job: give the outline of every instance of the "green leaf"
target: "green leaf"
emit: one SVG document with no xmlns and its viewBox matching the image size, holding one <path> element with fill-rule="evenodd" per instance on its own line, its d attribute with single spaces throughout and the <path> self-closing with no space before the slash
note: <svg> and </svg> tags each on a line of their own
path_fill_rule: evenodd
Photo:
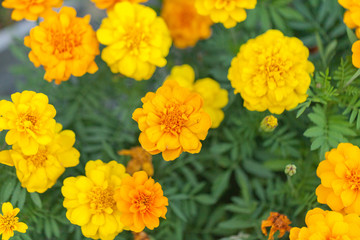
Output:
<svg viewBox="0 0 360 240">
<path fill-rule="evenodd" d="M 178 206 L 175 202 L 171 201 L 171 203 L 169 205 L 171 209 L 172 209 L 176 216 L 178 216 L 182 221 L 187 222 L 187 219 L 182 210 L 180 210 Z"/>
<path fill-rule="evenodd" d="M 320 127 L 316 126 L 315 127 L 311 127 L 306 130 L 303 135 L 307 137 L 318 137 L 324 135 L 324 129 Z"/>
<path fill-rule="evenodd" d="M 221 174 L 216 178 L 212 187 L 212 195 L 217 199 L 219 198 L 228 187 L 231 174 L 232 171 L 231 170 L 227 170 L 227 171 Z"/>
<path fill-rule="evenodd" d="M 236 217 L 229 220 L 219 223 L 219 227 L 231 230 L 237 230 L 249 228 L 253 227 L 256 225 L 255 221 L 249 221 L 249 219 L 241 219 L 237 217 Z"/>
<path fill-rule="evenodd" d="M 38 208 L 42 208 L 42 202 L 40 197 L 39 194 L 34 192 L 35 193 L 30 193 L 30 197 L 33 202 Z"/>
<path fill-rule="evenodd" d="M 348 38 L 351 44 L 353 44 L 358 40 L 356 35 L 355 34 L 353 30 L 347 27 L 346 26 L 346 30 Z"/>
<path fill-rule="evenodd" d="M 216 202 L 216 198 L 215 198 L 212 196 L 208 194 L 199 194 L 194 197 L 195 200 L 200 203 L 206 205 L 212 205 Z"/>
</svg>

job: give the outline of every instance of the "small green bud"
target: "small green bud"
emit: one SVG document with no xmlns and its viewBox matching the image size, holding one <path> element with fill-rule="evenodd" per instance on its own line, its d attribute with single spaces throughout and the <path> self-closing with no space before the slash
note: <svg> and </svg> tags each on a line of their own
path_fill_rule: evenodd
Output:
<svg viewBox="0 0 360 240">
<path fill-rule="evenodd" d="M 285 168 L 285 172 L 284 170 L 285 174 L 286 174 L 291 177 L 292 176 L 295 174 L 296 174 L 296 166 L 293 164 L 288 164 Z"/>
</svg>

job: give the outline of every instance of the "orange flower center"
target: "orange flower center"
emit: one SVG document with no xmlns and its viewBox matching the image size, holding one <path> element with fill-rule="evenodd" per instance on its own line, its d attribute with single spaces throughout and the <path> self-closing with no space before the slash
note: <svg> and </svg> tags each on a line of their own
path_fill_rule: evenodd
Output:
<svg viewBox="0 0 360 240">
<path fill-rule="evenodd" d="M 360 189 L 360 169 L 354 169 L 347 173 L 346 178 L 347 179 L 349 184 L 350 184 L 350 189 L 355 191 L 359 191 Z"/>
<path fill-rule="evenodd" d="M 124 40 L 126 44 L 126 46 L 132 55 L 139 55 L 140 51 L 140 49 L 143 45 L 147 43 L 149 38 L 147 33 L 145 31 L 144 27 L 142 27 L 140 23 L 136 23 L 136 25 L 134 26 L 129 27 L 127 33 L 124 37 Z"/>
<path fill-rule="evenodd" d="M 44 150 L 39 149 L 37 153 L 34 155 L 32 155 L 25 158 L 32 163 L 35 167 L 44 167 L 47 160 L 47 152 Z"/>
<path fill-rule="evenodd" d="M 2 229 L 9 230 L 13 231 L 15 228 L 15 226 L 18 222 L 19 217 L 15 217 L 11 215 L 7 215 L 3 216 L 0 215 L 0 228 Z"/>
<path fill-rule="evenodd" d="M 228 9 L 233 9 L 235 5 L 235 1 L 233 0 L 217 0 L 215 4 L 215 7 L 218 9 L 226 7 Z"/>
<path fill-rule="evenodd" d="M 37 117 L 32 114 L 28 112 L 27 113 L 18 115 L 18 119 L 16 124 L 18 128 L 18 131 L 22 132 L 23 131 L 29 130 L 34 131 L 36 128 L 37 121 Z"/>
<path fill-rule="evenodd" d="M 53 50 L 52 54 L 56 55 L 59 59 L 71 59 L 73 56 L 73 49 L 80 45 L 81 45 L 81 32 L 75 33 L 70 29 L 63 32 L 65 30 L 61 29 L 60 31 L 57 29 L 50 29 L 49 32 L 51 45 L 53 46 Z"/>
<path fill-rule="evenodd" d="M 164 111 L 160 119 L 161 126 L 162 130 L 175 134 L 175 133 L 179 134 L 186 121 L 188 120 L 187 116 L 185 114 L 185 106 L 178 104 L 168 104 L 170 105 L 166 106 Z"/>
<path fill-rule="evenodd" d="M 132 203 L 137 209 L 139 211 L 142 213 L 148 212 L 150 208 L 153 204 L 154 195 L 149 191 L 147 190 L 144 191 L 139 193 L 138 197 L 134 198 L 133 202 Z"/>
<path fill-rule="evenodd" d="M 290 67 L 290 63 L 276 56 L 275 52 L 272 56 L 268 56 L 266 59 L 264 64 L 260 66 L 259 72 L 263 73 L 267 78 L 268 79 L 267 83 L 269 88 L 273 90 L 276 86 L 281 87 L 279 86 L 284 86 L 286 82 L 285 81 L 284 76 L 283 78 L 284 73 L 287 73 Z"/>
<path fill-rule="evenodd" d="M 112 189 L 106 188 L 108 189 L 103 189 L 100 187 L 94 187 L 90 192 L 88 196 L 90 200 L 90 207 L 94 212 L 99 213 L 100 213 L 104 211 L 109 208 L 113 209 L 115 207 L 116 203 L 113 196 L 114 196 L 114 190 Z"/>
</svg>

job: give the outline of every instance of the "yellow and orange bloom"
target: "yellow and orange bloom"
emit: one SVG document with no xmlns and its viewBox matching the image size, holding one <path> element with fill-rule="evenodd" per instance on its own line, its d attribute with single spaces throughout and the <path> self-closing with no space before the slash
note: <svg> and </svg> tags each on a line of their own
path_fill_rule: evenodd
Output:
<svg viewBox="0 0 360 240">
<path fill-rule="evenodd" d="M 117 3 L 122 2 L 139 3 L 143 3 L 149 1 L 147 0 L 90 0 L 95 3 L 96 7 L 100 9 L 112 9 Z"/>
<path fill-rule="evenodd" d="M 353 53 L 352 57 L 352 61 L 353 65 L 357 68 L 360 68 L 360 40 L 359 40 L 354 43 L 353 42 L 352 49 L 352 53 Z"/>
<path fill-rule="evenodd" d="M 195 0 L 165 0 L 162 7 L 161 14 L 165 21 L 170 31 L 170 33 L 176 47 L 179 48 L 194 47 L 199 40 L 209 38 L 211 34 L 211 26 L 213 23 L 209 17 L 198 14 L 195 8 Z"/>
<path fill-rule="evenodd" d="M 132 174 L 138 171 L 142 170 L 146 172 L 149 176 L 153 176 L 154 172 L 154 168 L 152 162 L 152 155 L 150 154 L 141 147 L 137 146 L 132 148 L 128 150 L 125 149 L 118 152 L 119 155 L 126 155 L 131 156 L 131 160 L 128 163 L 126 168 L 126 172 L 130 174 Z"/>
<path fill-rule="evenodd" d="M 120 73 L 125 76 L 138 80 L 146 80 L 150 78 L 155 71 L 156 67 L 164 67 L 167 62 L 165 58 L 168 54 L 171 44 L 171 37 L 168 29 L 163 19 L 157 16 L 155 11 L 149 7 L 138 4 L 134 4 L 127 2 L 121 2 L 116 4 L 114 8 L 108 11 L 108 17 L 104 19 L 97 33 L 97 36 L 101 44 L 108 45 L 102 51 L 101 57 L 108 65 L 113 73 Z"/>
<path fill-rule="evenodd" d="M 40 145 L 36 154 L 32 155 L 24 155 L 18 145 L 14 145 L 11 150 L 5 150 L 0 153 L 0 163 L 15 167 L 17 176 L 21 183 L 22 187 L 26 188 L 28 192 L 37 192 L 42 193 L 53 186 L 57 180 L 63 173 L 67 167 L 73 167 L 78 165 L 80 154 L 73 146 L 75 142 L 75 135 L 73 131 L 69 130 L 61 131 L 62 127 L 61 124 L 57 124 L 54 136 L 52 142 L 47 145 Z"/>
<path fill-rule="evenodd" d="M 134 175 L 123 178 L 120 188 L 117 189 L 114 197 L 118 208 L 121 213 L 121 222 L 125 225 L 125 229 L 129 229 L 134 232 L 141 232 L 146 227 L 151 230 L 159 226 L 159 217 L 165 218 L 167 212 L 168 200 L 164 195 L 160 184 L 155 182 L 151 177 L 149 178 L 145 171 L 141 171 L 133 174 Z"/>
<path fill-rule="evenodd" d="M 6 143 L 10 145 L 17 144 L 21 150 L 26 155 L 33 155 L 37 153 L 40 145 L 45 145 L 51 143 L 55 130 L 56 123 L 54 119 L 56 112 L 55 108 L 50 104 L 47 96 L 41 93 L 36 93 L 32 91 L 24 91 L 21 93 L 18 92 L 11 95 L 12 102 L 5 100 L 0 101 L 0 129 L 9 130 L 6 135 Z"/>
<path fill-rule="evenodd" d="M 261 228 L 262 233 L 266 236 L 268 235 L 266 228 L 271 226 L 268 239 L 272 240 L 274 239 L 274 235 L 278 230 L 279 232 L 278 238 L 281 238 L 285 233 L 290 231 L 291 227 L 290 228 L 291 221 L 286 217 L 288 216 L 275 212 L 270 212 L 270 217 L 269 215 L 268 219 L 262 221 Z"/>
<path fill-rule="evenodd" d="M 360 239 L 360 218 L 358 215 L 354 214 L 343 215 L 340 213 L 332 211 L 325 211 L 319 208 L 315 208 L 307 212 L 305 222 L 307 226 L 301 228 L 295 227 L 291 228 L 290 233 L 290 240 L 302 240 L 325 239 L 341 239 L 356 240 Z"/>
<path fill-rule="evenodd" d="M 199 94 L 203 98 L 204 102 L 203 108 L 205 112 L 209 114 L 212 122 L 211 128 L 217 128 L 220 124 L 224 118 L 224 113 L 221 109 L 226 106 L 228 102 L 228 94 L 227 90 L 221 88 L 219 83 L 211 78 L 207 78 L 199 79 L 195 81 L 195 73 L 192 67 L 186 64 L 178 66 L 174 66 L 171 71 L 171 74 L 167 78 L 167 80 L 174 80 L 178 82 L 180 86 L 184 87 Z"/>
<path fill-rule="evenodd" d="M 0 214 L 0 235 L 2 235 L 2 240 L 7 240 L 13 236 L 14 236 L 14 231 L 19 231 L 17 232 L 25 233 L 28 228 L 28 227 L 25 223 L 21 222 L 19 222 L 19 218 L 15 216 L 20 212 L 20 211 L 19 207 L 14 209 L 11 203 L 10 202 L 6 202 L 2 204 L 2 214 Z"/>
<path fill-rule="evenodd" d="M 350 29 L 356 28 L 357 37 L 360 38 L 360 2 L 357 0 L 338 0 L 339 4 L 345 8 L 347 10 L 344 15 L 344 22 Z"/>
<path fill-rule="evenodd" d="M 332 210 L 340 212 L 360 214 L 360 148 L 349 143 L 340 143 L 337 148 L 333 149 L 325 154 L 325 159 L 319 165 L 317 169 L 317 176 L 321 179 L 321 183 L 316 190 L 317 199 L 319 203 L 327 204 Z"/>
<path fill-rule="evenodd" d="M 162 152 L 163 159 L 167 161 L 176 159 L 182 152 L 199 153 L 202 146 L 200 140 L 204 140 L 211 125 L 211 121 L 210 116 L 202 109 L 203 101 L 200 95 L 180 86 L 176 81 L 168 80 L 155 92 L 149 92 L 141 100 L 144 106 L 135 110 L 132 116 L 137 123 L 141 132 L 139 137 L 139 141 L 143 148 L 151 154 L 156 154 Z"/>
<path fill-rule="evenodd" d="M 12 19 L 16 21 L 21 21 L 19 20 L 25 19 L 34 21 L 38 19 L 40 17 L 44 17 L 52 11 L 52 8 L 57 8 L 62 6 L 63 0 L 45 0 L 47 1 L 39 0 L 36 1 L 32 0 L 5 0 L 1 3 L 4 8 L 8 8 L 13 9 L 11 16 Z"/>
<path fill-rule="evenodd" d="M 262 111 L 269 110 L 271 113 L 280 114 L 285 110 L 290 110 L 306 100 L 308 95 L 306 93 L 310 85 L 311 79 L 310 75 L 314 72 L 314 65 L 308 59 L 309 51 L 300 40 L 294 37 L 287 37 L 277 30 L 268 30 L 267 32 L 249 41 L 241 46 L 238 54 L 232 61 L 228 74 L 228 78 L 235 89 L 234 93 L 240 93 L 244 101 L 244 106 L 251 111 Z"/>
<path fill-rule="evenodd" d="M 88 161 L 85 167 L 85 176 L 70 177 L 65 179 L 61 191 L 64 197 L 63 206 L 67 209 L 66 216 L 72 224 L 81 226 L 82 233 L 86 237 L 94 239 L 99 239 L 112 240 L 122 231 L 124 226 L 120 218 L 120 213 L 116 206 L 114 195 L 115 191 L 121 184 L 124 177 L 129 176 L 125 172 L 125 167 L 115 161 L 104 163 L 100 160 Z"/>
<path fill-rule="evenodd" d="M 196 0 L 195 5 L 197 10 L 199 14 L 206 16 L 210 16 L 211 20 L 216 23 L 220 22 L 227 28 L 231 28 L 235 26 L 239 22 L 241 22 L 245 20 L 247 16 L 245 9 L 254 9 L 257 3 L 257 0 Z"/>
<path fill-rule="evenodd" d="M 96 35 L 90 24 L 90 14 L 82 18 L 76 17 L 76 10 L 70 7 L 63 7 L 59 13 L 53 12 L 47 15 L 44 21 L 30 31 L 30 35 L 24 38 L 25 46 L 31 48 L 29 55 L 29 59 L 36 67 L 43 66 L 46 72 L 43 78 L 50 82 L 54 79 L 56 84 L 59 84 L 63 81 L 67 81 L 71 75 L 78 77 L 82 76 L 87 73 L 95 73 L 98 69 L 95 61 L 95 56 L 99 54 L 99 44 L 97 40 Z"/>
</svg>

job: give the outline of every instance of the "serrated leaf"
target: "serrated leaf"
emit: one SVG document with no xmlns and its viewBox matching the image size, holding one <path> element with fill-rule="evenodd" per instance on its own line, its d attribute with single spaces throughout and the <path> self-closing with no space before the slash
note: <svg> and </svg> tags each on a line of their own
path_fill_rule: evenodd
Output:
<svg viewBox="0 0 360 240">
<path fill-rule="evenodd" d="M 307 137 L 316 137 L 323 136 L 324 134 L 324 129 L 320 127 L 316 126 L 315 127 L 311 127 L 306 130 L 303 135 Z"/>
<path fill-rule="evenodd" d="M 42 202 L 40 198 L 39 194 L 34 192 L 35 193 L 30 193 L 30 197 L 33 202 L 38 208 L 42 208 Z"/>
<path fill-rule="evenodd" d="M 212 205 L 216 202 L 216 198 L 215 198 L 212 196 L 208 194 L 199 194 L 194 197 L 195 200 L 202 204 L 207 205 Z"/>
</svg>

